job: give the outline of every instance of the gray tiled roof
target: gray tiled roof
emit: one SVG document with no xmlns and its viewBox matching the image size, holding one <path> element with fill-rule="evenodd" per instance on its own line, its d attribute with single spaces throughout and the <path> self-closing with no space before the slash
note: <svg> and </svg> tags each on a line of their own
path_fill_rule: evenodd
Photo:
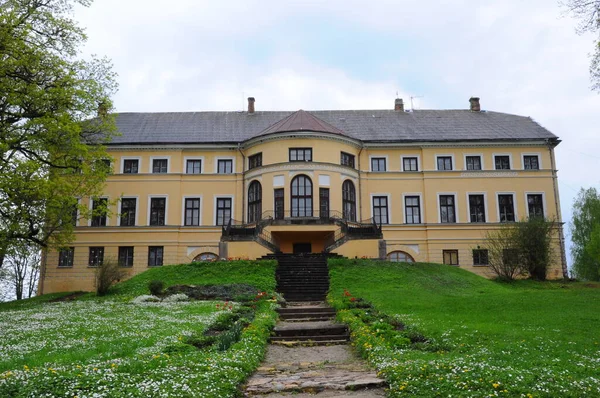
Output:
<svg viewBox="0 0 600 398">
<path fill-rule="evenodd" d="M 557 137 L 528 117 L 495 112 L 474 112 L 467 110 L 416 110 L 412 112 L 399 112 L 392 110 L 338 110 L 336 111 L 308 111 L 313 115 L 339 129 L 346 135 L 367 142 L 461 141 L 466 140 L 532 140 L 553 139 Z M 113 139 L 112 144 L 190 143 L 232 143 L 242 142 L 258 135 L 270 126 L 291 115 L 294 112 L 280 111 L 268 111 L 251 114 L 243 112 L 117 113 L 117 127 L 121 134 Z"/>
</svg>

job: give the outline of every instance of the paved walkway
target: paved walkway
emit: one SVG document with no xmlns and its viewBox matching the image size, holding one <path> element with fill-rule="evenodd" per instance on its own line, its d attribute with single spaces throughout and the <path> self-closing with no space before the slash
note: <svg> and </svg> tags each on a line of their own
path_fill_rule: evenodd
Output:
<svg viewBox="0 0 600 398">
<path fill-rule="evenodd" d="M 292 341 L 269 344 L 265 359 L 255 373 L 247 382 L 245 390 L 245 396 L 264 395 L 269 398 L 286 397 L 294 397 L 299 398 L 313 396 L 326 398 L 331 397 L 360 397 L 365 398 L 386 396 L 383 387 L 385 383 L 383 379 L 378 378 L 375 372 L 367 367 L 365 362 L 356 356 L 349 345 L 345 344 L 310 346 L 310 342 L 302 342 L 300 346 Z M 332 327 L 338 325 L 331 321 L 321 321 L 319 322 L 302 322 L 302 328 L 306 328 L 313 324 L 320 329 Z M 289 327 L 290 322 L 280 322 L 277 327 L 281 330 Z"/>
</svg>

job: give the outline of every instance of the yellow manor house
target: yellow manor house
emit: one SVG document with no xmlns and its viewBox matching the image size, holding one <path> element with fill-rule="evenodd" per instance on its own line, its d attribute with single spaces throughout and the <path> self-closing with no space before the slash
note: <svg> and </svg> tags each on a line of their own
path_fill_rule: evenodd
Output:
<svg viewBox="0 0 600 398">
<path fill-rule="evenodd" d="M 334 253 L 343 256 L 443 263 L 463 268 L 490 277 L 484 235 L 504 222 L 518 221 L 534 214 L 561 219 L 554 148 L 561 140 L 530 118 L 480 109 L 479 98 L 471 98 L 469 110 L 405 110 L 402 99 L 386 110 L 295 111 L 255 111 L 255 98 L 249 98 L 247 112 L 122 113 L 115 115 L 119 134 L 107 147 L 113 159 L 103 198 L 80 199 L 92 208 L 104 201 L 113 204 L 110 215 L 78 220 L 72 247 L 45 255 L 39 293 L 93 289 L 95 266 L 111 259 L 130 269 L 130 276 L 153 266 L 228 258 L 258 258 L 274 253 Z M 562 226 L 556 232 L 556 246 L 562 254 L 549 271 L 549 278 L 561 278 L 566 271 Z"/>
</svg>

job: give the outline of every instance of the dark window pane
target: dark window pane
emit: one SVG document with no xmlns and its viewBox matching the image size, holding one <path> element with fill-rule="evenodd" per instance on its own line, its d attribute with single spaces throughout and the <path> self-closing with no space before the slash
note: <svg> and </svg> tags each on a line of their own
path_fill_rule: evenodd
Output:
<svg viewBox="0 0 600 398">
<path fill-rule="evenodd" d="M 198 159 L 195 159 L 191 160 L 187 160 L 186 165 L 186 173 L 189 174 L 200 174 L 201 172 L 202 164 L 202 160 Z"/>
<path fill-rule="evenodd" d="M 342 205 L 343 213 L 343 219 L 350 221 L 356 221 L 356 194 L 355 187 L 352 181 L 346 180 L 342 185 L 342 197 L 343 201 Z"/>
<path fill-rule="evenodd" d="M 108 203 L 106 198 L 98 198 L 93 200 L 92 213 L 93 213 L 91 223 L 91 227 L 101 227 L 107 225 L 107 203 Z"/>
<path fill-rule="evenodd" d="M 155 173 L 167 173 L 168 165 L 168 159 L 153 159 L 153 165 L 152 172 Z"/>
<path fill-rule="evenodd" d="M 290 148 L 289 151 L 289 157 L 290 161 L 312 161 L 312 148 Z"/>
<path fill-rule="evenodd" d="M 448 171 L 452 170 L 452 157 L 448 156 L 438 156 L 437 159 L 438 166 L 438 170 L 447 171 Z"/>
<path fill-rule="evenodd" d="M 217 173 L 222 174 L 232 174 L 233 172 L 233 160 L 229 159 L 220 159 L 218 160 L 217 169 Z"/>
<path fill-rule="evenodd" d="M 139 160 L 135 159 L 125 159 L 123 165 L 123 173 L 131 174 L 135 174 L 139 172 Z"/>
<path fill-rule="evenodd" d="M 135 224 L 136 209 L 137 203 L 137 198 L 123 198 L 121 201 L 121 207 L 120 226 L 134 226 Z"/>
<path fill-rule="evenodd" d="M 414 157 L 409 157 L 411 158 L 403 158 L 403 170 L 406 171 L 418 171 L 418 158 Z"/>
<path fill-rule="evenodd" d="M 542 194 L 528 194 L 527 196 L 529 217 L 544 217 L 543 196 Z"/>
<path fill-rule="evenodd" d="M 223 226 L 228 225 L 231 218 L 232 204 L 232 198 L 217 198 L 217 214 L 216 225 Z"/>
<path fill-rule="evenodd" d="M 258 153 L 258 154 L 253 155 L 248 158 L 249 160 L 249 169 L 257 168 L 262 166 L 262 153 Z"/>
<path fill-rule="evenodd" d="M 381 172 L 386 171 L 386 158 L 380 157 L 378 158 L 371 158 L 371 171 L 376 172 Z"/>
<path fill-rule="evenodd" d="M 470 222 L 486 222 L 485 215 L 485 206 L 484 195 L 469 195 L 469 200 Z"/>
<path fill-rule="evenodd" d="M 68 247 L 70 248 L 65 248 L 60 250 L 59 253 L 59 259 L 58 266 L 61 267 L 71 267 L 73 266 L 74 258 L 74 247 Z"/>
<path fill-rule="evenodd" d="M 248 191 L 248 222 L 252 223 L 260 220 L 262 216 L 262 187 L 259 181 L 253 181 L 250 185 Z"/>
<path fill-rule="evenodd" d="M 440 219 L 442 223 L 455 223 L 456 221 L 455 212 L 454 195 L 440 195 Z"/>
<path fill-rule="evenodd" d="M 185 213 L 184 226 L 200 226 L 200 198 L 185 198 Z"/>
<path fill-rule="evenodd" d="M 312 194 L 313 196 L 312 182 L 310 178 L 304 175 L 300 175 L 293 178 L 291 184 L 291 189 L 292 193 L 291 198 L 291 217 L 313 217 L 313 209 Z"/>
<path fill-rule="evenodd" d="M 344 152 L 341 152 L 341 165 L 347 166 L 350 167 L 355 168 L 355 156 Z"/>
<path fill-rule="evenodd" d="M 128 246 L 126 247 L 119 247 L 118 259 L 119 265 L 125 267 L 129 267 L 133 266 L 134 252 L 134 247 Z"/>
<path fill-rule="evenodd" d="M 498 199 L 500 218 L 500 222 L 514 222 L 515 220 L 513 197 L 513 194 L 502 194 L 498 195 Z"/>
<path fill-rule="evenodd" d="M 165 225 L 166 207 L 166 198 L 151 198 L 150 221 L 150 226 L 161 226 Z"/>
<path fill-rule="evenodd" d="M 94 267 L 99 266 L 103 264 L 104 248 L 105 247 L 90 247 L 89 250 L 89 260 L 88 264 L 90 267 Z"/>
<path fill-rule="evenodd" d="M 421 223 L 420 212 L 420 196 L 405 196 L 405 202 L 406 224 L 417 224 Z"/>
<path fill-rule="evenodd" d="M 474 249 L 473 252 L 473 265 L 489 265 L 488 253 L 488 249 Z"/>
<path fill-rule="evenodd" d="M 510 168 L 510 156 L 506 156 L 502 155 L 504 156 L 495 156 L 495 169 L 498 170 L 509 170 Z"/>
<path fill-rule="evenodd" d="M 388 211 L 388 204 L 387 197 L 383 196 L 373 196 L 373 208 L 374 222 L 379 225 L 384 224 L 389 224 Z"/>
<path fill-rule="evenodd" d="M 466 166 L 467 170 L 480 170 L 482 169 L 481 164 L 481 157 L 479 156 L 467 156 L 466 159 Z"/>
<path fill-rule="evenodd" d="M 539 170 L 539 160 L 537 155 L 526 155 L 528 156 L 524 156 L 524 169 L 531 170 Z"/>
<path fill-rule="evenodd" d="M 163 265 L 163 261 L 164 247 L 162 246 L 150 246 L 149 249 L 148 262 L 148 266 L 161 266 Z"/>
</svg>

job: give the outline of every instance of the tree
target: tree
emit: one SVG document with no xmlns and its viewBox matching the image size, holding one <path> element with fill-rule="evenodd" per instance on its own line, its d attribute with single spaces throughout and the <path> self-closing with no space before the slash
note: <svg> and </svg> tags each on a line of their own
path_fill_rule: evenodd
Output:
<svg viewBox="0 0 600 398">
<path fill-rule="evenodd" d="M 489 267 L 501 280 L 512 281 L 517 277 L 527 275 L 530 279 L 545 280 L 548 267 L 555 258 L 552 246 L 553 235 L 557 230 L 555 220 L 548 220 L 542 217 L 531 217 L 520 222 L 503 224 L 500 228 L 487 232 L 484 245 L 488 250 Z"/>
<path fill-rule="evenodd" d="M 563 5 L 579 22 L 577 29 L 578 34 L 582 34 L 586 32 L 590 32 L 596 35 L 594 42 L 594 50 L 591 56 L 590 69 L 590 76 L 592 83 L 592 90 L 600 91 L 600 0 L 567 0 Z"/>
<path fill-rule="evenodd" d="M 18 300 L 34 296 L 36 292 L 41 260 L 41 250 L 37 247 L 33 246 L 26 242 L 22 241 L 11 246 L 11 250 L 7 254 L 3 274 L 4 279 L 13 290 L 13 296 Z"/>
<path fill-rule="evenodd" d="M 78 203 L 77 198 L 100 195 L 108 169 L 100 166 L 102 160 L 108 158 L 104 145 L 115 132 L 114 122 L 109 113 L 112 106 L 109 96 L 116 91 L 115 75 L 108 60 L 93 58 L 87 61 L 78 59 L 79 47 L 87 40 L 84 33 L 69 16 L 75 4 L 89 6 L 90 0 L 2 0 L 0 4 L 0 258 L 18 242 L 25 242 L 43 247 L 60 247 L 72 240 L 73 216 L 77 207 L 81 216 L 89 216 L 89 209 Z"/>
<path fill-rule="evenodd" d="M 600 280 L 600 196 L 595 188 L 583 189 L 582 187 L 573 205 L 573 215 L 570 225 L 570 229 L 572 244 L 573 268 L 577 278 L 596 281 Z"/>
</svg>

